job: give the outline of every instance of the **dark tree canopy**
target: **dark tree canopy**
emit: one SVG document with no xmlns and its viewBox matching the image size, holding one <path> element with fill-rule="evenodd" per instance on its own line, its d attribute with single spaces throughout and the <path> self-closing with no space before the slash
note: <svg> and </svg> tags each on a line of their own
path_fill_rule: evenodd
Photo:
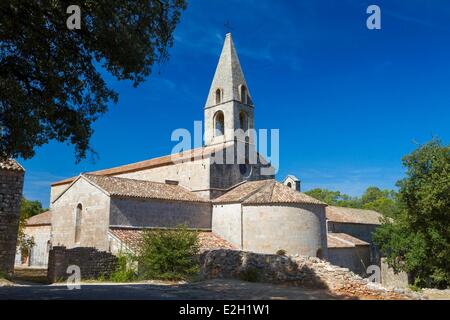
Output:
<svg viewBox="0 0 450 320">
<path fill-rule="evenodd" d="M 76 160 L 84 159 L 90 148 L 89 141 L 93 132 L 91 125 L 96 119 L 107 111 L 108 102 L 117 102 L 119 96 L 107 86 L 99 71 L 103 68 L 120 80 L 131 80 L 136 87 L 152 72 L 152 66 L 168 58 L 168 49 L 173 43 L 172 34 L 186 5 L 186 0 L 80 0 L 76 1 L 40 0 L 27 1 L 19 0 L 1 0 L 0 8 L 0 157 L 18 157 L 29 158 L 33 156 L 37 147 L 47 143 L 52 139 L 74 145 Z M 69 30 L 65 24 L 70 15 L 66 11 L 68 6 L 73 4 L 79 5 L 81 9 L 81 30 Z"/>
</svg>

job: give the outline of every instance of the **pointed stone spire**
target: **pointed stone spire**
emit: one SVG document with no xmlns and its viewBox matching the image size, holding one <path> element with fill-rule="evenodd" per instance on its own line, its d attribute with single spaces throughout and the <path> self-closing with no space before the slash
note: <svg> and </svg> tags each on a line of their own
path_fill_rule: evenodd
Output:
<svg viewBox="0 0 450 320">
<path fill-rule="evenodd" d="M 204 111 L 205 112 L 204 121 L 205 126 L 204 137 L 205 145 L 210 145 L 226 143 L 235 141 L 237 137 L 235 135 L 237 129 L 241 129 L 245 132 L 254 128 L 254 108 L 233 42 L 229 32 L 225 38 L 224 44 L 207 99 Z M 251 144 L 254 139 L 248 135 L 248 140 Z"/>
<path fill-rule="evenodd" d="M 227 33 L 225 39 L 223 47 L 215 73 L 210 89 L 206 103 L 205 108 L 207 108 L 218 104 L 216 94 L 217 90 L 220 89 L 221 91 L 220 103 L 232 101 L 242 101 L 240 94 L 242 86 L 245 86 L 245 91 L 248 97 L 245 98 L 244 103 L 251 105 L 251 99 L 247 84 L 245 80 L 232 38 L 231 33 Z"/>
</svg>

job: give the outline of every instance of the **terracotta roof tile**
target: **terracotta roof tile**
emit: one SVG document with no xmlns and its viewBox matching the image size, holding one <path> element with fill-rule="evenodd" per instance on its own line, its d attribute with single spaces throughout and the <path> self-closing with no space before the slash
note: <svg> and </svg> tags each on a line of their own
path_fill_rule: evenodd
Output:
<svg viewBox="0 0 450 320">
<path fill-rule="evenodd" d="M 382 216 L 381 214 L 373 210 L 357 209 L 353 208 L 330 206 L 326 207 L 326 216 L 329 221 L 347 223 L 370 224 L 379 225 L 381 224 L 380 219 Z"/>
<path fill-rule="evenodd" d="M 155 199 L 179 201 L 200 202 L 208 202 L 210 201 L 203 198 L 183 187 L 178 185 L 147 181 L 123 178 L 86 174 L 81 175 L 105 191 L 111 196 L 151 199 Z"/>
<path fill-rule="evenodd" d="M 26 226 L 48 225 L 51 225 L 51 211 L 47 211 L 40 214 L 33 216 L 26 220 Z"/>
<path fill-rule="evenodd" d="M 21 171 L 25 171 L 25 170 L 16 160 L 12 159 L 8 159 L 6 160 L 0 161 L 0 169 L 4 170 Z"/>
<path fill-rule="evenodd" d="M 123 228 L 117 227 L 110 227 L 110 233 L 115 237 L 124 243 L 130 249 L 135 252 L 139 249 L 139 246 L 142 240 L 144 229 Z M 199 235 L 200 251 L 212 250 L 217 249 L 236 249 L 236 247 L 231 244 L 214 233 L 210 231 L 198 231 Z"/>
<path fill-rule="evenodd" d="M 326 205 L 326 204 L 316 199 L 301 192 L 293 190 L 287 186 L 272 179 L 269 180 L 253 181 L 243 183 L 213 201 L 215 203 L 231 203 L 256 204 L 281 203 L 294 203 L 311 204 Z"/>
<path fill-rule="evenodd" d="M 327 237 L 328 248 L 351 248 L 357 246 L 367 246 L 370 244 L 369 243 L 344 233 L 329 233 L 328 232 Z"/>
<path fill-rule="evenodd" d="M 213 201 L 213 202 L 218 203 L 240 203 L 263 187 L 267 185 L 268 181 L 272 180 L 261 180 L 259 181 L 255 181 L 247 182 L 240 184 L 224 194 Z"/>
</svg>

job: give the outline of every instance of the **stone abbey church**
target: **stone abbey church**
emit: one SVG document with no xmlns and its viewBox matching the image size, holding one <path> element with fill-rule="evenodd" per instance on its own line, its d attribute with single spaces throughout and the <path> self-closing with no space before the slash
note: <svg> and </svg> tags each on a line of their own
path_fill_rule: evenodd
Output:
<svg viewBox="0 0 450 320">
<path fill-rule="evenodd" d="M 247 150 L 254 148 L 252 136 L 245 136 L 240 139 L 235 138 L 235 129 L 241 129 L 246 132 L 254 127 L 254 116 L 255 108 L 230 34 L 227 34 L 204 109 L 204 146 L 177 155 L 179 162 L 171 155 L 88 173 L 53 183 L 51 187 L 51 210 L 40 220 L 38 215 L 29 224 L 28 229 L 50 226 L 46 231 L 52 246 L 62 245 L 68 248 L 78 247 L 94 247 L 103 251 L 133 250 L 144 228 L 172 228 L 182 224 L 200 231 L 201 244 L 205 249 L 226 248 L 264 253 L 276 253 L 279 249 L 291 254 L 318 256 L 361 273 L 377 258 L 371 240 L 371 233 L 379 223 L 379 214 L 373 211 L 331 207 L 320 201 L 301 192 L 299 179 L 289 175 L 281 184 L 270 171 L 270 164 L 258 157 L 257 162 L 231 163 L 220 164 L 213 159 L 226 150 L 236 150 L 239 145 L 244 145 Z"/>
</svg>

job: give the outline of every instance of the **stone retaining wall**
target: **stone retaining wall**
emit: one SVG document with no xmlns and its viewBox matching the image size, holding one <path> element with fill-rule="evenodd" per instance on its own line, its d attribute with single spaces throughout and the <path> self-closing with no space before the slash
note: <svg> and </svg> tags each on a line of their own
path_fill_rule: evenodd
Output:
<svg viewBox="0 0 450 320">
<path fill-rule="evenodd" d="M 253 277 L 257 276 L 257 281 L 261 282 L 282 283 L 317 288 L 325 288 L 336 294 L 362 296 L 377 299 L 411 299 L 411 295 L 404 291 L 386 289 L 380 285 L 364 279 L 345 268 L 338 267 L 314 257 L 300 256 L 286 256 L 263 254 L 233 250 L 211 250 L 203 253 L 200 257 L 200 274 L 203 279 L 222 278 L 234 278 L 246 280 L 249 276 Z"/>
<path fill-rule="evenodd" d="M 48 279 L 51 283 L 64 280 L 70 275 L 67 272 L 67 268 L 72 265 L 75 265 L 79 267 L 81 272 L 81 279 L 97 279 L 102 276 L 106 278 L 116 269 L 118 261 L 117 257 L 108 252 L 100 251 L 94 248 L 86 247 L 79 247 L 71 249 L 67 249 L 61 246 L 55 246 L 50 250 L 48 268 Z"/>
</svg>

